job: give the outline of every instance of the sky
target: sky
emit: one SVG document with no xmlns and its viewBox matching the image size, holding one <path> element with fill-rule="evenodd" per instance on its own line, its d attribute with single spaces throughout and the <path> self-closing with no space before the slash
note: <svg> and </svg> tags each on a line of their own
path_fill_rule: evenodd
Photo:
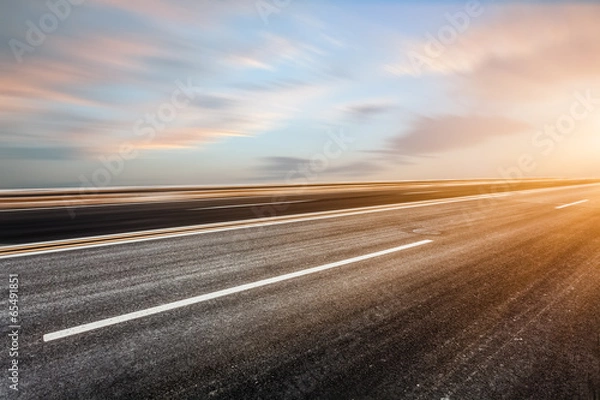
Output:
<svg viewBox="0 0 600 400">
<path fill-rule="evenodd" d="M 1 2 L 0 16 L 0 188 L 91 187 L 178 185 L 245 185 L 428 179 L 571 177 L 600 177 L 600 2 L 407 1 L 309 0 L 23 0 Z"/>
</svg>

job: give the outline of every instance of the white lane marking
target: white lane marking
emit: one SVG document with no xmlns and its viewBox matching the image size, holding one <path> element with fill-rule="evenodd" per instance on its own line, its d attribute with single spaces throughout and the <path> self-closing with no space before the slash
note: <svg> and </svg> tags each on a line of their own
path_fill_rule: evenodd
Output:
<svg viewBox="0 0 600 400">
<path fill-rule="evenodd" d="M 18 212 L 30 210 L 48 210 L 53 209 L 57 210 L 64 209 L 82 208 L 105 207 L 152 204 L 173 203 L 181 203 L 199 201 L 209 201 L 227 199 L 246 199 L 272 197 L 272 195 L 264 194 L 266 195 L 246 196 L 214 197 L 184 199 L 166 201 L 162 200 L 158 201 L 133 202 L 129 203 L 97 204 L 80 205 L 70 204 L 62 204 L 58 206 L 27 208 L 5 209 L 0 209 L 0 212 Z M 581 184 L 552 187 L 537 189 L 514 190 L 506 193 L 525 194 L 565 189 L 570 189 L 579 187 L 600 186 L 600 183 L 590 183 L 586 184 Z M 4 192 L 19 191 L 20 189 L 12 190 L 0 190 L 0 195 Z M 436 186 L 431 184 L 416 185 L 414 186 L 427 187 Z M 456 185 L 459 186 L 465 186 L 470 184 Z M 397 181 L 400 183 L 405 183 L 405 181 Z M 133 189 L 137 189 L 137 187 L 130 187 Z M 488 193 L 491 195 L 495 193 Z M 494 183 L 492 180 L 490 183 Z M 44 191 L 44 189 L 39 190 Z"/>
<path fill-rule="evenodd" d="M 561 209 L 566 208 L 568 207 L 577 205 L 588 202 L 590 200 L 586 199 L 584 200 L 583 200 L 567 204 L 565 204 L 560 206 L 554 207 L 557 209 Z"/>
<path fill-rule="evenodd" d="M 423 240 L 417 242 L 344 260 L 265 279 L 198 296 L 118 316 L 105 319 L 50 333 L 43 335 L 44 342 L 47 342 L 106 327 L 183 307 L 246 291 L 292 279 L 316 273 L 350 264 L 428 244 L 434 242 L 431 240 Z"/>
<path fill-rule="evenodd" d="M 445 200 L 432 200 L 404 203 L 400 203 L 384 206 L 378 206 L 344 209 L 332 211 L 307 213 L 276 217 L 260 218 L 222 223 L 185 226 L 165 229 L 159 229 L 116 234 L 90 236 L 72 239 L 36 242 L 19 245 L 0 246 L 0 251 L 24 251 L 20 253 L 0 255 L 0 259 L 22 257 L 77 250 L 133 243 L 182 237 L 196 235 L 224 232 L 241 229 L 250 229 L 260 227 L 317 220 L 405 209 L 472 201 L 490 198 L 501 198 L 517 194 L 521 194 L 570 189 L 591 186 L 600 186 L 600 183 L 569 186 L 495 193 L 473 196 L 456 197 Z M 39 250 L 26 252 L 26 247 L 57 246 L 71 246 L 72 247 Z M 113 240 L 108 242 L 89 244 L 81 244 L 81 240 L 89 241 L 102 240 Z M 157 235 L 152 237 L 130 238 L 138 235 Z M 180 232 L 187 229 L 189 232 Z M 242 223 L 245 225 L 235 225 Z"/>
<path fill-rule="evenodd" d="M 0 209 L 0 213 L 32 211 L 49 210 L 55 210 L 59 211 L 62 210 L 86 208 L 118 207 L 126 206 L 141 205 L 171 204 L 176 203 L 187 203 L 217 201 L 221 200 L 244 199 L 256 199 L 270 197 L 267 195 L 262 195 L 260 196 L 237 196 L 225 197 L 203 198 L 198 198 L 178 199 L 174 200 L 168 199 L 143 201 L 139 202 L 131 202 L 102 204 L 71 204 L 67 203 L 54 206 L 40 207 L 22 208 Z"/>
<path fill-rule="evenodd" d="M 126 235 L 146 234 L 154 236 L 140 238 L 120 239 L 123 234 L 98 236 L 62 241 L 54 241 L 31 243 L 23 246 L 65 245 L 71 247 L 48 249 L 12 254 L 0 255 L 0 259 L 22 257 L 60 252 L 95 248 L 108 246 L 174 238 L 213 233 L 217 233 L 237 230 L 304 222 L 352 216 L 391 211 L 457 203 L 472 201 L 489 198 L 508 197 L 508 193 L 493 195 L 485 195 L 461 197 L 438 201 L 436 200 L 406 203 L 398 203 L 394 205 L 364 207 L 321 212 L 297 214 L 286 216 L 251 219 L 231 222 L 231 225 L 215 224 L 210 224 L 173 228 L 169 230 L 156 230 L 133 232 Z M 77 241 L 82 239 L 89 240 L 116 240 L 111 242 L 77 245 Z M 5 251 L 20 246 L 5 246 L 0 249 Z M 182 229 L 199 229 L 188 232 L 177 232 Z M 237 225 L 241 223 L 247 223 L 244 225 Z"/>
<path fill-rule="evenodd" d="M 582 184 L 562 186 L 542 188 L 536 189 L 531 189 L 517 190 L 510 192 L 519 195 L 525 195 L 535 193 L 541 193 L 545 192 L 563 190 L 567 190 L 577 188 L 584 188 L 589 187 L 600 186 L 600 183 L 590 183 L 586 184 Z"/>
<path fill-rule="evenodd" d="M 288 204 L 303 203 L 308 202 L 313 200 L 311 199 L 304 200 L 289 201 L 281 202 L 267 202 L 263 203 L 243 204 L 224 205 L 220 206 L 215 206 L 199 208 L 193 208 L 189 211 L 202 210 L 221 209 L 236 208 L 251 207 L 267 205 L 277 205 Z"/>
</svg>

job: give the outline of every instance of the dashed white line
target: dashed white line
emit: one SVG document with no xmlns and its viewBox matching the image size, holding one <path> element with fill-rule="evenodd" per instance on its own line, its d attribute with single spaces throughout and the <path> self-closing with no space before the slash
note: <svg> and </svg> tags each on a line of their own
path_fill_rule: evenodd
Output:
<svg viewBox="0 0 600 400">
<path fill-rule="evenodd" d="M 118 316 L 105 319 L 50 333 L 43 335 L 44 342 L 47 342 L 106 327 L 183 307 L 246 291 L 292 279 L 328 270 L 350 264 L 428 244 L 434 242 L 431 240 L 424 240 L 412 243 L 348 259 L 290 273 L 241 285 L 226 289 L 178 301 Z"/>
<path fill-rule="evenodd" d="M 554 207 L 557 209 L 561 209 L 577 205 L 585 203 L 589 201 L 590 200 L 587 199 L 583 200 L 567 204 L 565 204 L 560 206 Z"/>
<path fill-rule="evenodd" d="M 189 211 L 201 210 L 222 209 L 235 208 L 252 207 L 268 205 L 279 205 L 288 204 L 303 203 L 308 202 L 313 200 L 311 199 L 307 199 L 305 200 L 301 200 L 281 202 L 266 202 L 262 203 L 244 204 L 237 204 L 217 206 L 206 207 L 198 208 L 193 208 Z"/>
<path fill-rule="evenodd" d="M 510 196 L 510 193 L 493 194 L 461 197 L 440 200 L 434 200 L 405 203 L 398 203 L 390 205 L 355 208 L 299 214 L 284 216 L 269 217 L 223 223 L 199 225 L 146 231 L 133 232 L 127 235 L 145 234 L 150 236 L 139 238 L 127 238 L 124 234 L 106 235 L 60 241 L 36 242 L 29 246 L 56 246 L 63 245 L 71 247 L 52 248 L 0 255 L 0 259 L 30 256 L 69 251 L 96 248 L 115 245 L 135 243 L 158 240 L 247 229 L 338 218 L 424 207 L 474 201 L 492 198 L 500 198 Z M 83 239 L 90 240 L 98 240 L 102 242 L 89 244 L 78 244 L 78 241 Z M 9 249 L 16 246 L 0 247 L 0 251 Z M 181 232 L 181 228 L 187 231 Z"/>
<path fill-rule="evenodd" d="M 61 210 L 75 209 L 92 208 L 117 207 L 140 205 L 150 205 L 163 204 L 203 202 L 239 199 L 256 199 L 270 197 L 263 195 L 261 196 L 240 196 L 204 198 L 172 199 L 153 200 L 132 202 L 100 204 L 72 204 L 66 203 L 58 205 L 42 207 L 30 207 L 20 208 L 0 209 L 0 213 L 21 212 L 29 211 L 52 210 L 60 211 Z"/>
</svg>

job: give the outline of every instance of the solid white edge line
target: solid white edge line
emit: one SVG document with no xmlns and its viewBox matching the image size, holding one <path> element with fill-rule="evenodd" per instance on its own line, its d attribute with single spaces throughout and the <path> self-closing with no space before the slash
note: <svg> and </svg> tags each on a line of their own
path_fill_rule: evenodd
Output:
<svg viewBox="0 0 600 400">
<path fill-rule="evenodd" d="M 179 233 L 164 233 L 156 232 L 157 236 L 132 239 L 125 239 L 114 238 L 114 242 L 78 245 L 74 242 L 72 247 L 34 251 L 15 254 L 0 255 L 0 259 L 22 257 L 102 247 L 182 237 L 205 234 L 225 232 L 229 231 L 304 222 L 336 218 L 399 210 L 480 200 L 489 198 L 508 197 L 508 193 L 494 194 L 462 197 L 443 200 L 437 200 L 409 203 L 398 203 L 394 205 L 375 206 L 309 213 L 259 219 L 261 222 L 250 223 L 257 220 L 234 221 L 237 223 L 249 222 L 243 226 L 238 225 L 212 228 L 208 225 L 199 225 L 195 227 L 187 227 L 200 229 L 196 231 Z M 51 242 L 40 242 L 29 245 L 60 244 L 60 240 Z M 131 234 L 142 233 L 152 234 L 152 231 L 129 233 Z M 111 236 L 106 236 L 106 240 L 112 240 Z M 94 239 L 94 237 L 89 237 L 85 239 Z"/>
<path fill-rule="evenodd" d="M 259 196 L 237 196 L 214 198 L 195 198 L 171 200 L 165 199 L 154 201 L 146 201 L 122 203 L 96 204 L 92 204 L 74 205 L 66 204 L 58 206 L 34 207 L 28 208 L 4 209 L 0 209 L 0 213 L 33 211 L 48 210 L 66 210 L 84 208 L 118 207 L 122 206 L 143 205 L 151 205 L 168 203 L 171 204 L 191 202 L 206 202 L 222 200 L 264 198 L 271 197 L 268 195 L 261 195 Z"/>
<path fill-rule="evenodd" d="M 242 292 L 296 278 L 316 273 L 354 263 L 431 243 L 434 241 L 430 240 L 423 240 L 421 241 L 412 243 L 385 250 L 367 254 L 340 261 L 298 271 L 257 281 L 206 294 L 138 311 L 85 324 L 62 330 L 57 331 L 43 335 L 43 341 L 47 342 L 106 327 L 133 320 L 187 306 Z"/>
<path fill-rule="evenodd" d="M 221 209 L 238 208 L 249 207 L 253 207 L 267 205 L 275 205 L 290 204 L 303 203 L 312 201 L 312 199 L 308 199 L 304 200 L 289 201 L 281 202 L 266 202 L 262 203 L 244 204 L 234 204 L 217 206 L 194 208 L 189 209 L 189 211 L 204 210 Z"/>
<path fill-rule="evenodd" d="M 22 246 L 67 245 L 73 244 L 77 245 L 77 240 L 119 240 L 118 242 L 83 245 L 64 249 L 46 250 L 10 255 L 0 255 L 0 259 L 26 256 L 115 245 L 139 242 L 151 240 L 159 240 L 186 236 L 220 232 L 238 229 L 243 229 L 288 223 L 293 223 L 321 219 L 321 217 L 312 218 L 309 216 L 315 216 L 335 214 L 334 216 L 323 218 L 332 218 L 341 216 L 364 214 L 361 210 L 375 210 L 370 212 L 392 211 L 397 209 L 412 208 L 491 198 L 505 197 L 517 194 L 528 194 L 540 192 L 553 191 L 593 186 L 600 186 L 600 183 L 586 184 L 514 191 L 483 194 L 442 199 L 364 207 L 307 213 L 284 216 L 233 221 L 222 223 L 185 226 L 114 234 L 90 236 L 73 239 L 26 243 Z M 128 239 L 120 236 L 142 235 L 143 234 L 152 235 L 150 234 L 162 235 L 150 238 Z M 215 225 L 245 223 L 255 221 L 255 223 L 232 227 L 231 226 L 211 228 Z M 180 233 L 176 232 L 183 229 L 198 229 L 199 231 Z M 18 245 L 12 246 L 0 246 L 1 251 Z M 351 211 L 357 212 L 355 214 L 346 213 Z M 284 223 L 279 221 L 285 219 Z M 307 219 L 298 219 L 305 217 Z M 293 220 L 290 218 L 298 218 Z"/>
<path fill-rule="evenodd" d="M 590 200 L 587 199 L 583 200 L 567 204 L 565 204 L 560 206 L 554 207 L 557 209 L 561 209 L 577 205 L 585 203 L 589 201 Z"/>
<path fill-rule="evenodd" d="M 145 202 L 134 202 L 130 203 L 108 204 L 71 205 L 67 205 L 48 207 L 25 208 L 13 209 L 0 209 L 0 213 L 5 212 L 19 212 L 31 210 L 68 209 L 78 208 L 107 207 L 131 205 L 141 205 L 148 204 L 165 203 L 162 201 L 149 201 Z M 567 189 L 575 187 L 600 186 L 600 183 L 590 183 L 584 184 L 562 186 L 537 189 L 532 189 L 516 190 L 505 192 L 498 192 L 498 194 L 507 193 L 524 194 L 563 189 Z M 202 198 L 194 199 L 174 200 L 168 202 L 170 203 L 177 203 L 199 201 L 212 201 L 216 200 L 244 198 L 246 199 L 272 197 L 272 195 L 259 195 L 255 196 L 236 196 L 216 198 Z M 419 185 L 422 187 L 430 187 L 434 185 Z M 495 193 L 490 193 L 487 195 L 492 195 Z M 293 195 L 287 196 L 292 197 Z"/>
<path fill-rule="evenodd" d="M 76 244 L 77 240 L 121 239 L 120 236 L 128 235 L 155 234 L 159 234 L 164 235 L 156 238 L 133 239 L 129 241 L 125 238 L 117 243 L 109 243 L 89 245 L 85 245 L 74 248 L 51 250 L 43 250 L 35 252 L 11 255 L 0 255 L 0 259 L 5 258 L 81 249 L 113 245 L 131 243 L 138 241 L 166 239 L 173 237 L 186 236 L 190 234 L 202 234 L 222 231 L 217 228 L 213 230 L 209 230 L 211 226 L 224 223 L 218 223 L 216 224 L 209 224 L 185 226 L 114 234 L 90 236 L 73 239 L 26 243 L 22 246 L 38 246 L 59 244 L 68 245 L 72 243 Z M 488 198 L 504 197 L 519 194 L 528 194 L 540 192 L 553 191 L 593 186 L 600 186 L 600 182 L 599 183 L 586 184 L 535 189 L 519 190 L 515 191 L 491 193 L 442 199 L 438 199 L 421 201 L 374 206 L 361 207 L 337 210 L 306 213 L 284 216 L 243 220 L 226 222 L 229 224 L 256 221 L 256 225 L 239 227 L 235 229 L 251 228 L 257 226 L 266 226 L 270 224 L 263 223 L 262 221 L 268 220 L 274 224 L 281 219 L 289 219 L 293 217 L 308 217 L 312 215 L 318 215 L 352 211 L 356 211 L 394 207 L 390 210 L 395 210 L 397 206 L 404 205 L 412 205 L 408 208 L 442 204 L 460 201 L 470 201 Z M 180 234 L 175 232 L 182 229 L 202 229 L 202 231 Z M 16 246 L 0 246 L 0 251 L 4 250 L 10 247 L 17 247 Z M 289 221 L 289 223 L 302 222 L 298 220 Z M 222 230 L 232 230 L 228 227 L 223 227 Z M 169 233 L 170 231 L 175 231 L 174 233 Z"/>
</svg>

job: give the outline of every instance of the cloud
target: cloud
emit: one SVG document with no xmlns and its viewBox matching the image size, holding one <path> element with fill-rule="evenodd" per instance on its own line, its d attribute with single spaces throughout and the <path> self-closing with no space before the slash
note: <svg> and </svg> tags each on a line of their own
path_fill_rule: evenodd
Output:
<svg viewBox="0 0 600 400">
<path fill-rule="evenodd" d="M 198 23 L 209 16 L 220 21 L 247 12 L 248 2 L 236 1 L 199 3 L 195 1 L 172 2 L 156 0 L 124 2 L 101 0 L 76 10 L 77 16 L 52 36 L 32 54 L 26 54 L 24 62 L 18 65 L 12 57 L 1 57 L 0 128 L 2 138 L 16 146 L 50 138 L 57 145 L 72 146 L 92 154 L 116 151 L 122 142 L 132 143 L 141 150 L 176 149 L 201 146 L 223 137 L 257 135 L 282 126 L 297 113 L 303 103 L 322 92 L 323 87 L 306 82 L 311 78 L 305 74 L 302 81 L 289 76 L 273 75 L 261 90 L 240 90 L 235 81 L 256 83 L 243 74 L 262 66 L 272 72 L 281 65 L 318 70 L 320 50 L 303 42 L 260 30 L 251 30 L 250 37 L 222 35 L 223 25 L 213 24 L 198 29 Z M 189 106 L 179 111 L 176 119 L 158 132 L 152 143 L 135 138 L 132 125 L 142 116 L 157 112 L 158 107 L 170 100 L 178 80 L 192 80 L 199 91 Z M 168 21 L 182 23 L 194 28 L 193 38 L 177 24 Z M 252 5 L 252 17 L 261 22 Z M 32 152 L 20 152 L 24 156 L 37 156 Z M 217 33 L 219 38 L 217 46 L 212 36 Z"/>
<path fill-rule="evenodd" d="M 131 104 L 125 96 L 102 96 L 112 86 L 126 84 L 134 87 L 146 70 L 142 57 L 155 54 L 161 50 L 139 38 L 112 37 L 108 35 L 84 35 L 80 37 L 62 36 L 53 38 L 39 54 L 34 54 L 22 64 L 17 64 L 13 59 L 0 59 L 0 65 L 3 69 L 0 84 L 4 89 L 0 94 L 0 117 L 11 119 L 15 115 L 24 120 L 35 119 L 53 109 L 60 107 L 71 107 L 72 119 L 78 119 L 85 110 L 113 109 L 123 104 Z M 150 90 L 157 85 L 145 80 L 146 90 Z"/>
<path fill-rule="evenodd" d="M 485 23 L 474 22 L 464 33 L 459 33 L 455 41 L 446 45 L 433 46 L 429 40 L 425 40 L 408 43 L 401 49 L 402 57 L 394 63 L 385 65 L 384 69 L 396 75 L 413 75 L 418 72 L 428 75 L 439 74 L 455 78 L 455 94 L 477 97 L 478 101 L 534 101 L 549 94 L 566 84 L 588 80 L 600 81 L 600 23 L 600 4 L 582 3 L 528 4 L 513 4 L 500 7 L 489 6 L 482 18 L 486 18 Z M 409 57 L 418 54 L 425 63 L 416 67 Z"/>
<path fill-rule="evenodd" d="M 307 70 L 318 70 L 320 65 L 319 58 L 327 55 L 322 50 L 301 40 L 293 40 L 287 37 L 270 33 L 262 33 L 255 39 L 261 44 L 257 46 L 249 46 L 242 44 L 235 45 L 227 49 L 226 62 L 231 65 L 238 68 L 261 69 L 271 71 L 275 71 L 279 66 L 284 64 L 288 66 L 300 68 Z"/>
<path fill-rule="evenodd" d="M 480 145 L 496 137 L 509 137 L 518 133 L 543 128 L 544 124 L 556 120 L 560 113 L 567 112 L 574 92 L 600 89 L 600 5 L 586 2 L 558 3 L 550 4 L 538 2 L 532 4 L 507 4 L 486 6 L 486 12 L 453 42 L 439 47 L 437 54 L 433 54 L 431 42 L 422 40 L 406 43 L 401 48 L 402 56 L 394 63 L 386 65 L 388 72 L 403 76 L 415 76 L 415 68 L 407 57 L 412 52 L 427 57 L 427 62 L 419 66 L 419 80 L 442 82 L 445 93 L 457 107 L 456 115 L 433 115 L 415 119 L 405 132 L 400 133 L 389 140 L 387 148 L 376 151 L 381 155 L 423 156 L 455 151 Z M 529 147 L 532 139 L 515 137 L 515 147 Z M 512 150 L 504 147 L 501 152 L 507 153 Z"/>
<path fill-rule="evenodd" d="M 550 6 L 542 11 L 534 8 L 517 9 L 504 15 L 496 25 L 489 27 L 487 32 L 479 40 L 490 40 L 490 45 L 498 47 L 498 40 L 492 41 L 501 32 L 512 32 L 509 37 L 519 44 L 512 44 L 514 50 L 506 54 L 495 55 L 493 51 L 488 52 L 472 70 L 469 75 L 460 79 L 459 84 L 472 95 L 487 101 L 521 102 L 533 101 L 564 92 L 566 87 L 579 82 L 600 83 L 600 43 L 597 39 L 600 35 L 600 5 L 576 4 L 571 6 L 558 5 Z M 513 35 L 519 34 L 520 40 Z M 511 44 L 505 43 L 508 48 Z"/>
<path fill-rule="evenodd" d="M 347 104 L 340 107 L 342 111 L 346 112 L 352 117 L 358 119 L 364 119 L 368 118 L 387 112 L 391 110 L 395 107 L 395 103 L 390 100 L 372 100 L 356 103 Z"/>
<path fill-rule="evenodd" d="M 210 1 L 184 0 L 173 1 L 171 0 L 131 0 L 127 1 L 113 0 L 97 0 L 95 4 L 99 7 L 104 7 L 110 9 L 116 9 L 128 13 L 138 15 L 143 18 L 148 18 L 160 23 L 176 23 L 193 25 L 193 26 L 214 24 L 226 17 L 231 17 L 237 15 L 257 14 L 253 3 L 242 0 Z"/>
<path fill-rule="evenodd" d="M 292 78 L 286 78 L 284 79 L 279 79 L 262 82 L 244 82 L 238 83 L 231 85 L 235 88 L 250 92 L 272 92 L 295 88 L 300 87 L 313 86 L 313 84 L 298 79 Z"/>
<path fill-rule="evenodd" d="M 304 182 L 305 178 L 309 182 L 332 180 L 342 178 L 349 178 L 364 177 L 373 175 L 382 170 L 384 166 L 373 160 L 357 160 L 353 161 L 332 163 L 325 168 L 321 170 L 316 171 L 311 168 L 311 160 L 307 158 L 283 156 L 272 156 L 270 157 L 264 157 L 259 160 L 261 164 L 256 170 L 255 179 L 261 181 L 296 183 Z"/>
<path fill-rule="evenodd" d="M 157 136 L 151 140 L 145 140 L 129 141 L 128 143 L 132 145 L 139 150 L 167 150 L 195 148 L 208 143 L 213 142 L 218 138 L 229 136 L 243 136 L 233 131 L 222 130 L 199 127 L 191 127 L 184 127 L 172 128 L 163 132 L 158 132 Z"/>
<path fill-rule="evenodd" d="M 424 20 L 421 5 L 382 5 L 370 15 L 362 15 L 353 3 L 341 9 L 331 4 L 303 5 L 294 12 L 278 14 L 282 22 L 265 27 L 251 0 L 130 0 L 97 0 L 73 9 L 73 14 L 19 65 L 8 51 L 0 52 L 0 142 L 24 160 L 64 158 L 69 165 L 74 157 L 92 158 L 117 151 L 121 143 L 131 143 L 143 156 L 158 157 L 153 151 L 202 148 L 237 135 L 257 138 L 247 150 L 256 156 L 266 149 L 284 148 L 292 134 L 297 147 L 289 155 L 306 154 L 317 139 L 309 130 L 321 125 L 346 124 L 365 138 L 348 158 L 332 163 L 323 176 L 332 178 L 374 175 L 393 155 L 395 163 L 415 162 L 414 171 L 427 168 L 427 157 L 451 159 L 463 149 L 471 147 L 474 153 L 492 146 L 481 145 L 496 138 L 514 138 L 514 148 L 529 146 L 531 139 L 516 133 L 554 121 L 564 99 L 577 90 L 600 89 L 600 5 L 571 2 L 556 4 L 519 4 L 512 2 L 486 6 L 486 13 L 423 67 L 420 78 L 412 77 L 406 54 L 410 51 L 424 52 L 424 34 L 410 43 L 404 39 L 429 22 Z M 196 97 L 149 140 L 135 135 L 134 124 L 170 101 L 177 81 L 190 79 L 197 89 Z M 47 4 L 25 0 L 9 7 L 7 23 L 0 26 L 0 39 L 24 38 L 26 20 L 38 21 Z M 262 158 L 257 174 L 270 179 L 285 179 L 285 173 L 309 162 L 299 157 Z M 225 146 L 214 146 L 215 152 L 246 151 L 248 140 L 232 140 Z M 374 22 L 393 13 L 415 23 L 377 26 Z M 164 151 L 165 163 L 180 160 L 180 151 Z M 392 73 L 403 75 L 404 80 L 380 73 L 385 62 Z M 443 14 L 446 7 L 426 5 L 428 12 Z M 405 109 L 420 116 L 407 123 Z M 380 42 L 381 37 L 394 46 L 393 53 Z M 245 175 L 244 165 L 229 167 Z M 380 148 L 367 155 L 365 149 Z M 403 56 L 390 60 L 390 53 Z M 318 19 L 310 22 L 303 15 Z"/>
<path fill-rule="evenodd" d="M 374 175 L 384 169 L 384 166 L 377 162 L 372 160 L 363 160 L 361 161 L 357 161 L 345 163 L 341 165 L 329 168 L 324 172 L 328 175 L 339 177 L 349 178 L 364 177 Z"/>
<path fill-rule="evenodd" d="M 406 133 L 402 133 L 390 139 L 386 148 L 380 152 L 386 154 L 393 153 L 400 156 L 422 156 L 475 146 L 495 137 L 509 136 L 532 129 L 529 124 L 503 117 L 474 115 L 465 116 L 446 115 L 433 117 L 419 117 L 412 124 Z"/>
<path fill-rule="evenodd" d="M 307 165 L 310 161 L 307 159 L 299 157 L 279 156 L 270 156 L 268 157 L 262 157 L 259 161 L 260 165 L 255 169 L 255 179 L 261 181 L 284 181 L 288 175 L 302 167 Z"/>
</svg>

